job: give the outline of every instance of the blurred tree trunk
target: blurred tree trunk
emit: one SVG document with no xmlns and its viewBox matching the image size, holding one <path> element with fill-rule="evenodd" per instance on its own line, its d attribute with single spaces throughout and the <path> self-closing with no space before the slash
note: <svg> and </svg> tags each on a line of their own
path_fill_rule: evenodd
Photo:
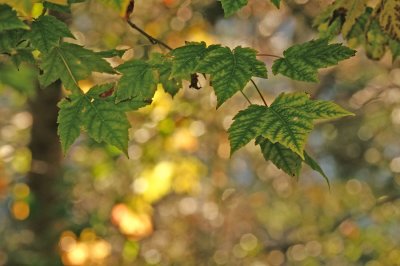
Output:
<svg viewBox="0 0 400 266">
<path fill-rule="evenodd" d="M 31 134 L 31 141 L 29 147 L 32 154 L 32 167 L 28 177 L 28 181 L 34 198 L 34 202 L 29 220 L 30 229 L 35 233 L 35 240 L 31 248 L 38 260 L 37 263 L 31 265 L 52 266 L 61 264 L 57 254 L 57 243 L 59 234 L 62 229 L 58 222 L 62 217 L 58 211 L 63 208 L 65 202 L 62 198 L 63 193 L 57 192 L 58 188 L 62 182 L 61 167 L 61 162 L 62 154 L 57 131 L 57 121 L 58 109 L 57 104 L 61 96 L 61 83 L 58 81 L 46 88 L 42 89 L 38 87 L 36 97 L 30 101 L 30 107 L 33 118 L 33 122 Z"/>
</svg>

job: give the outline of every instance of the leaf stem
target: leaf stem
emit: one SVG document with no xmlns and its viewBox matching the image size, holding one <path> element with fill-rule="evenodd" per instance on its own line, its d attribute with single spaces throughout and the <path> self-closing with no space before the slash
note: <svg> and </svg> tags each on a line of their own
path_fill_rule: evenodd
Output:
<svg viewBox="0 0 400 266">
<path fill-rule="evenodd" d="M 253 103 L 250 101 L 250 100 L 242 90 L 240 90 L 241 93 L 250 105 Z"/>
<path fill-rule="evenodd" d="M 259 56 L 270 57 L 279 58 L 284 58 L 282 57 L 277 55 L 265 53 L 260 53 L 256 55 Z"/>
<path fill-rule="evenodd" d="M 158 44 L 171 51 L 172 50 L 174 50 L 171 47 L 162 41 L 158 39 L 155 38 L 149 34 L 139 27 L 134 23 L 129 20 L 127 20 L 127 22 L 131 28 L 135 29 L 137 31 L 147 38 L 153 45 Z"/>
<path fill-rule="evenodd" d="M 260 90 L 257 85 L 254 81 L 255 80 L 251 79 L 250 80 L 254 86 L 262 100 L 265 106 L 269 106 L 268 105 Z"/>
</svg>

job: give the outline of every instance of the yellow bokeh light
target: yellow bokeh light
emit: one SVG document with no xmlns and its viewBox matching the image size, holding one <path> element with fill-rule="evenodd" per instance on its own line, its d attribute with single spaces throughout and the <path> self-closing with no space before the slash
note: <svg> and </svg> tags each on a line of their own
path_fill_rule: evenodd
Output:
<svg viewBox="0 0 400 266">
<path fill-rule="evenodd" d="M 66 265 L 84 265 L 84 264 L 88 259 L 88 253 L 89 253 L 87 244 L 83 243 L 78 243 L 72 247 L 70 251 L 63 256 L 63 263 Z"/>
<path fill-rule="evenodd" d="M 132 211 L 124 204 L 118 204 L 113 207 L 112 214 L 112 220 L 115 225 L 118 226 L 121 233 L 135 240 L 139 240 L 148 236 L 153 232 L 153 226 L 152 221 L 150 215 L 143 213 L 136 213 Z"/>
<path fill-rule="evenodd" d="M 91 258 L 95 260 L 103 260 L 111 254 L 111 246 L 107 241 L 103 240 L 97 240 L 92 246 L 90 252 L 91 250 Z"/>
<path fill-rule="evenodd" d="M 77 243 L 75 234 L 74 233 L 70 231 L 65 231 L 67 232 L 63 232 L 59 242 L 59 246 L 62 251 L 69 252 L 76 244 Z"/>
<path fill-rule="evenodd" d="M 24 220 L 29 217 L 30 212 L 30 208 L 29 206 L 26 202 L 22 201 L 17 201 L 12 204 L 12 208 L 11 208 L 13 216 L 18 220 Z"/>
</svg>

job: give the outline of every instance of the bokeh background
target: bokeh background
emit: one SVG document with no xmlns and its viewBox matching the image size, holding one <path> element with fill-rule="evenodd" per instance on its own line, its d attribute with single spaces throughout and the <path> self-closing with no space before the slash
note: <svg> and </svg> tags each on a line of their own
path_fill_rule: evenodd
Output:
<svg viewBox="0 0 400 266">
<path fill-rule="evenodd" d="M 379 62 L 368 59 L 361 48 L 356 57 L 342 62 L 339 66 L 320 71 L 320 84 L 294 82 L 282 76 L 272 76 L 266 80 L 255 80 L 269 103 L 282 91 L 306 91 L 315 98 L 335 101 L 357 116 L 318 124 L 310 137 L 307 149 L 317 160 L 330 178 L 331 189 L 320 175 L 305 167 L 298 181 L 290 177 L 265 160 L 253 142 L 230 157 L 227 130 L 235 113 L 247 106 L 246 100 L 238 94 L 217 110 L 215 95 L 203 79 L 201 90 L 190 89 L 188 81 L 173 99 L 159 87 L 152 105 L 128 114 L 132 127 L 130 131 L 129 159 L 114 148 L 90 141 L 83 133 L 66 156 L 61 154 L 54 124 L 57 113 L 55 105 L 60 97 L 59 84 L 46 89 L 38 89 L 35 68 L 26 64 L 18 70 L 4 57 L 0 57 L 0 265 L 75 265 L 240 265 L 263 266 L 296 265 L 365 265 L 369 266 L 400 265 L 400 73 L 399 62 L 393 62 L 389 52 Z M 212 0 L 137 0 L 131 19 L 148 32 L 174 47 L 182 46 L 187 41 L 204 41 L 208 44 L 220 43 L 229 47 L 242 46 L 252 47 L 260 52 L 279 55 L 292 44 L 307 41 L 319 35 L 311 22 L 330 1 L 285 0 L 279 10 L 266 0 L 253 0 L 234 17 L 224 18 L 220 3 Z M 118 10 L 93 0 L 73 5 L 72 13 L 63 18 L 70 26 L 77 40 L 71 40 L 92 49 L 103 50 L 115 48 L 128 49 L 123 57 L 111 59 L 114 66 L 132 58 L 145 58 L 152 52 L 168 52 L 157 46 L 150 45 L 147 39 L 133 30 L 122 20 Z M 88 89 L 95 83 L 113 80 L 113 76 L 94 74 L 91 78 L 80 82 L 82 89 Z M 253 103 L 262 103 L 255 90 L 250 87 L 244 90 Z M 274 60 L 270 57 L 262 57 L 269 70 Z"/>
</svg>

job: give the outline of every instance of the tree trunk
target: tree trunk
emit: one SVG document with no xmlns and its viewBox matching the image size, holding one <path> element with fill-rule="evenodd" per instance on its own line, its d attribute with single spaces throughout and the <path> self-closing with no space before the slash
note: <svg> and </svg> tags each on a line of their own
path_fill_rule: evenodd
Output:
<svg viewBox="0 0 400 266">
<path fill-rule="evenodd" d="M 57 134 L 57 121 L 58 109 L 57 104 L 61 96 L 61 83 L 58 81 L 44 89 L 38 88 L 36 97 L 30 101 L 30 107 L 33 118 L 33 122 L 31 134 L 31 141 L 29 147 L 32 153 L 32 167 L 28 176 L 28 180 L 34 200 L 29 221 L 30 229 L 35 233 L 35 241 L 30 249 L 34 252 L 38 261 L 31 265 L 61 265 L 59 257 L 57 253 L 57 243 L 59 235 L 63 228 L 61 220 L 60 210 L 64 209 L 65 200 L 62 199 L 63 191 L 57 191 L 62 183 L 62 175 L 61 164 L 62 154 L 58 135 Z"/>
</svg>

